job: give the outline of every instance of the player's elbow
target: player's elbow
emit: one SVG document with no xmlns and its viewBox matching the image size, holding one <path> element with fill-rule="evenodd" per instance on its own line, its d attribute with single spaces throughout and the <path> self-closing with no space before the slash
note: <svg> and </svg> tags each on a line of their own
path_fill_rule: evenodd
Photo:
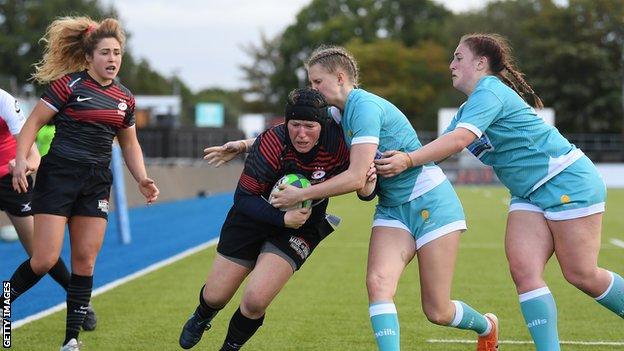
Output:
<svg viewBox="0 0 624 351">
<path fill-rule="evenodd" d="M 366 176 L 364 173 L 364 175 L 356 177 L 356 178 L 354 181 L 354 186 L 356 190 L 360 190 L 364 188 L 366 184 Z"/>
<path fill-rule="evenodd" d="M 366 182 L 366 174 L 361 175 L 355 172 L 351 172 L 349 179 L 349 186 L 348 186 L 351 191 L 357 191 L 361 189 L 365 186 Z"/>
</svg>

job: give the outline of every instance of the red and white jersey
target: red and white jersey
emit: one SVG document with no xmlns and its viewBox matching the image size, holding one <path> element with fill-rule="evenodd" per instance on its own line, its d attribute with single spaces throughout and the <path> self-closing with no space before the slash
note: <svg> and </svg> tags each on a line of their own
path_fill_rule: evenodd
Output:
<svg viewBox="0 0 624 351">
<path fill-rule="evenodd" d="M 16 141 L 15 137 L 21 130 L 25 122 L 25 118 L 20 108 L 18 101 L 11 95 L 0 88 L 0 177 L 2 177 L 9 173 L 8 164 L 10 160 L 15 158 L 16 150 Z"/>
</svg>

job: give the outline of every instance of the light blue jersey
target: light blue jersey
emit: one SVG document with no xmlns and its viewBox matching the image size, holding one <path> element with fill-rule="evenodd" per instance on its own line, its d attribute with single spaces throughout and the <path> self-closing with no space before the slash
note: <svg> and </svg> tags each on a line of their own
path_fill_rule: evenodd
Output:
<svg viewBox="0 0 624 351">
<path fill-rule="evenodd" d="M 480 79 L 472 93 L 461 107 L 445 132 L 451 131 L 459 127 L 472 131 L 478 138 L 468 146 L 468 150 L 481 160 L 484 164 L 492 166 L 498 177 L 514 196 L 525 197 L 567 167 L 583 156 L 582 152 L 561 135 L 557 129 L 546 124 L 524 100 L 512 89 L 495 76 L 486 76 Z"/>
<path fill-rule="evenodd" d="M 348 96 L 341 121 L 347 145 L 370 143 L 378 145 L 378 151 L 397 150 L 405 152 L 410 152 L 422 147 L 416 133 L 403 113 L 391 103 L 380 97 L 361 89 L 353 89 Z M 379 204 L 385 206 L 396 206 L 412 200 L 429 191 L 443 182 L 446 178 L 440 168 L 431 163 L 424 166 L 414 167 L 390 178 L 378 177 L 379 186 L 378 190 Z"/>
</svg>

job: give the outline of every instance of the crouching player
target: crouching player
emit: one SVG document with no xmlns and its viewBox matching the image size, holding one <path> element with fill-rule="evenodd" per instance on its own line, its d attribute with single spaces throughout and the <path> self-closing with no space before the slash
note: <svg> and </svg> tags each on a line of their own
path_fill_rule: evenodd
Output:
<svg viewBox="0 0 624 351">
<path fill-rule="evenodd" d="M 349 151 L 338 123 L 332 119 L 327 103 L 320 92 L 307 88 L 293 90 L 289 95 L 285 111 L 286 123 L 271 128 L 260 135 L 252 146 L 234 196 L 234 203 L 222 228 L 216 256 L 204 286 L 200 290 L 199 305 L 183 327 L 179 342 L 184 349 L 189 349 L 199 342 L 204 331 L 210 329 L 210 323 L 215 316 L 229 301 L 238 289 L 245 278 L 249 277 L 239 308 L 231 318 L 222 351 L 239 350 L 254 334 L 263 323 L 266 309 L 294 273 L 300 268 L 316 247 L 333 229 L 326 212 L 328 199 L 317 200 L 311 208 L 304 208 L 282 211 L 270 205 L 267 199 L 275 182 L 286 174 L 295 173 L 303 175 L 314 184 L 330 178 L 347 169 L 349 164 Z M 357 192 L 360 197 L 373 197 L 376 180 L 376 175 L 374 166 L 369 169 L 366 185 Z"/>
</svg>

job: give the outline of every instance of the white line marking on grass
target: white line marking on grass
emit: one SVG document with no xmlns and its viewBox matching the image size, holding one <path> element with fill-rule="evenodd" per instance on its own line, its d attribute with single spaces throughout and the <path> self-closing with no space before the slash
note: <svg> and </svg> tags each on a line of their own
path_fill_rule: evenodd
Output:
<svg viewBox="0 0 624 351">
<path fill-rule="evenodd" d="M 593 341 L 560 341 L 560 344 L 571 345 L 599 346 L 623 346 L 624 342 Z M 450 343 L 469 344 L 476 344 L 476 340 L 449 339 L 428 339 L 427 342 L 430 343 Z M 533 341 L 511 340 L 499 340 L 499 344 L 533 344 Z"/>
<path fill-rule="evenodd" d="M 186 250 L 180 253 L 161 261 L 155 263 L 143 269 L 119 279 L 111 282 L 93 291 L 92 297 L 96 296 L 115 288 L 123 284 L 148 274 L 163 267 L 167 266 L 209 247 L 215 245 L 218 241 L 218 237 L 207 242 Z M 66 308 L 66 301 L 45 310 L 12 323 L 12 327 L 16 329 L 24 325 L 45 317 Z"/>
<path fill-rule="evenodd" d="M 612 238 L 614 239 L 610 239 L 610 241 L 612 244 L 621 248 L 624 248 L 624 241 L 618 239 Z"/>
</svg>

